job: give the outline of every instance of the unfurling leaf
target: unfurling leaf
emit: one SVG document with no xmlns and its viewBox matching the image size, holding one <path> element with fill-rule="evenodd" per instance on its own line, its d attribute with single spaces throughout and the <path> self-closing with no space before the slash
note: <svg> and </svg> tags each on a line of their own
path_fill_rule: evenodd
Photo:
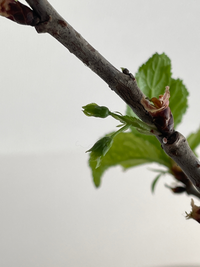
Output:
<svg viewBox="0 0 200 267">
<path fill-rule="evenodd" d="M 96 142 L 92 148 L 85 152 L 91 152 L 91 153 L 90 157 L 92 161 L 96 161 L 97 162 L 95 168 L 98 168 L 100 165 L 102 157 L 105 156 L 108 151 L 112 145 L 113 141 L 113 138 L 108 136 L 106 136 Z"/>
<path fill-rule="evenodd" d="M 25 5 L 16 0 L 0 0 L 0 15 L 5 17 L 20 24 L 26 25 L 35 26 L 40 22 L 40 18 L 39 17 L 35 12 Z"/>
</svg>

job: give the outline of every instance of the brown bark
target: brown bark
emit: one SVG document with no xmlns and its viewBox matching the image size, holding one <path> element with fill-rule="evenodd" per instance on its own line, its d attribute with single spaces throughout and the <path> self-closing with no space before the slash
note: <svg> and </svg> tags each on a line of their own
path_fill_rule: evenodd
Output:
<svg viewBox="0 0 200 267">
<path fill-rule="evenodd" d="M 145 97 L 138 87 L 135 78 L 129 73 L 123 73 L 118 70 L 110 63 L 97 51 L 75 30 L 74 30 L 70 24 L 66 22 L 46 0 L 26 0 L 40 19 L 40 21 L 35 27 L 38 33 L 48 33 L 51 35 L 61 43 L 72 53 L 76 56 L 86 65 L 107 83 L 110 88 L 117 94 L 128 104 L 141 120 L 149 124 L 154 124 L 153 118 L 140 101 Z M 172 129 L 172 134 L 162 132 L 162 136 L 157 136 L 157 138 L 160 142 L 163 149 L 180 167 L 196 188 L 200 191 L 200 163 L 190 148 L 185 137 L 178 132 L 176 132 Z"/>
</svg>

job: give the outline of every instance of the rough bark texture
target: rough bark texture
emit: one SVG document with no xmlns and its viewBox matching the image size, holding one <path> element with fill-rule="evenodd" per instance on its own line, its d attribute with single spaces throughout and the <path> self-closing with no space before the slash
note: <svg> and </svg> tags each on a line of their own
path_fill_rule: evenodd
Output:
<svg viewBox="0 0 200 267">
<path fill-rule="evenodd" d="M 38 33 L 48 33 L 58 40 L 61 43 L 72 53 L 76 56 L 93 71 L 105 81 L 111 89 L 121 97 L 132 109 L 136 113 L 140 119 L 149 124 L 154 124 L 152 116 L 148 112 L 141 103 L 141 100 L 144 96 L 138 87 L 136 81 L 132 75 L 123 73 L 118 70 L 101 55 L 76 31 L 64 20 L 46 0 L 26 0 L 40 19 L 40 22 L 35 27 Z M 190 148 L 185 138 L 182 134 L 173 131 L 172 135 L 162 133 L 162 136 L 157 136 L 157 138 L 160 142 L 163 149 L 180 167 L 186 175 L 200 192 L 200 163 Z"/>
</svg>

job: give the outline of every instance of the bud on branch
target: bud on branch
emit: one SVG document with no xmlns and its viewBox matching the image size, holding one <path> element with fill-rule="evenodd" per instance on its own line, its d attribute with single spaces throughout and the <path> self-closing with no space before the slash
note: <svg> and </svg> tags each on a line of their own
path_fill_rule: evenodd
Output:
<svg viewBox="0 0 200 267">
<path fill-rule="evenodd" d="M 189 213 L 186 212 L 186 219 L 191 219 L 191 218 L 195 220 L 199 223 L 200 223 L 200 207 L 199 207 L 194 204 L 194 200 L 192 198 L 191 201 L 192 211 Z"/>
<path fill-rule="evenodd" d="M 141 99 L 141 103 L 144 107 L 149 113 L 152 117 L 155 125 L 156 125 L 158 129 L 161 133 L 169 135 L 169 134 L 173 133 L 174 129 L 174 122 L 173 117 L 171 111 L 169 107 L 169 101 L 170 95 L 169 86 L 166 86 L 166 89 L 164 95 L 160 95 L 158 99 L 154 97 L 149 100 L 146 98 Z"/>
<path fill-rule="evenodd" d="M 0 0 L 0 15 L 5 17 L 16 22 L 20 24 L 26 25 L 35 26 L 40 22 L 40 19 L 38 15 L 32 10 L 28 7 L 16 0 Z"/>
</svg>

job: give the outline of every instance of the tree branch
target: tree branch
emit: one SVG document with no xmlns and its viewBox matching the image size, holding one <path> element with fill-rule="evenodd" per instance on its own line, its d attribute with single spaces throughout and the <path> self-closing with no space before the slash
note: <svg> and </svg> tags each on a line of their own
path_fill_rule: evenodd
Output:
<svg viewBox="0 0 200 267">
<path fill-rule="evenodd" d="M 190 180 L 195 187 L 200 191 L 200 163 L 189 146 L 187 141 L 185 137 L 180 133 L 176 131 L 169 137 L 168 136 L 167 143 L 163 142 L 163 138 L 162 136 L 158 136 L 157 138 L 160 142 L 162 147 L 168 156 L 174 160 L 180 167 L 182 170 Z"/>
<path fill-rule="evenodd" d="M 108 86 L 126 102 L 142 121 L 152 125 L 154 124 L 154 118 L 145 108 L 141 101 L 145 97 L 138 87 L 135 78 L 129 73 L 122 73 L 111 64 L 97 51 L 76 31 L 72 27 L 71 25 L 66 22 L 46 0 L 26 0 L 26 1 L 41 20 L 35 27 L 38 33 L 48 33 L 51 35 L 61 43 L 72 53 L 76 56 L 85 64 L 108 84 Z M 176 132 L 172 129 L 171 133 L 162 131 L 162 135 L 157 137 L 163 149 L 180 167 L 186 175 L 200 192 L 200 163 L 190 148 L 185 137 L 178 132 Z"/>
<path fill-rule="evenodd" d="M 60 16 L 46 0 L 27 0 L 31 7 L 42 17 L 47 17 L 47 10 L 48 12 L 49 20 L 39 24 L 34 28 L 40 33 L 48 33 L 58 40 L 61 43 L 72 53 L 76 56 L 86 65 L 107 83 L 111 89 L 115 91 L 133 110 L 143 121 L 149 124 L 153 124 L 151 116 L 145 110 L 143 106 L 140 102 L 144 95 L 138 87 L 136 82 L 134 78 L 130 78 L 130 76 L 122 73 L 118 70 L 110 63 L 96 50 L 68 23 Z"/>
</svg>

